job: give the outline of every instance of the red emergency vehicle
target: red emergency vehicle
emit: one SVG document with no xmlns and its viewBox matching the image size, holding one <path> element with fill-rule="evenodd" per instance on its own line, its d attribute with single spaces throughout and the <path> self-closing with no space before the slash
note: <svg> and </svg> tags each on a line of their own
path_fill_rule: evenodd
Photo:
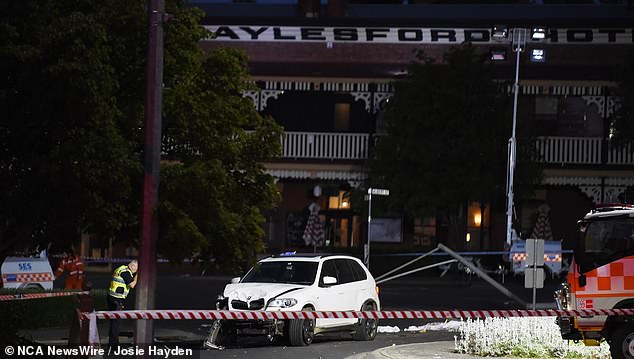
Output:
<svg viewBox="0 0 634 359">
<path fill-rule="evenodd" d="M 573 260 L 570 266 L 566 283 L 554 294 L 559 309 L 601 309 L 634 308 L 634 205 L 604 205 L 588 213 L 578 224 L 579 237 L 575 245 Z M 603 340 L 607 340 L 613 358 L 634 358 L 634 317 L 624 316 L 592 316 L 588 317 L 562 317 L 557 319 L 564 339 L 583 341 L 587 345 L 597 345 Z"/>
</svg>

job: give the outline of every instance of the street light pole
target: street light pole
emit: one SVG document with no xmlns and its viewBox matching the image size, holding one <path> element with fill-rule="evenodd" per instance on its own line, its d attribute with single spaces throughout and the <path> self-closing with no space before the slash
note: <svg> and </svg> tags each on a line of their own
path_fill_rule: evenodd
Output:
<svg viewBox="0 0 634 359">
<path fill-rule="evenodd" d="M 507 243 L 510 249 L 511 242 L 512 218 L 514 202 L 514 192 L 513 188 L 515 164 L 516 164 L 516 133 L 517 111 L 519 88 L 519 75 L 520 53 L 524 50 L 526 43 L 526 29 L 522 28 L 515 28 L 513 31 L 512 46 L 513 50 L 516 54 L 515 79 L 513 87 L 514 93 L 512 128 L 512 133 L 509 142 L 509 160 L 508 164 L 507 193 Z"/>
<path fill-rule="evenodd" d="M 163 40 L 164 0 L 150 0 L 149 7 L 149 29 L 147 58 L 147 82 L 145 112 L 144 145 L 144 179 L 138 265 L 138 283 L 136 297 L 136 310 L 154 309 L 156 274 L 156 250 L 158 235 L 158 222 L 155 212 L 158 200 L 161 146 L 162 92 L 163 78 Z M 135 344 L 153 344 L 153 327 L 152 320 L 137 320 L 136 325 L 136 333 Z"/>
</svg>

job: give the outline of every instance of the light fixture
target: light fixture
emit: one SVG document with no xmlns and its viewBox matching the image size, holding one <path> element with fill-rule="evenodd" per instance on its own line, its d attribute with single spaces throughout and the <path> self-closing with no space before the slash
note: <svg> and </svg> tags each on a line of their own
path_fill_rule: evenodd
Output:
<svg viewBox="0 0 634 359">
<path fill-rule="evenodd" d="M 474 222 L 475 226 L 480 227 L 482 223 L 482 216 L 480 212 L 476 212 L 473 217 Z"/>
<path fill-rule="evenodd" d="M 466 235 L 466 241 L 467 243 L 471 241 L 471 236 L 469 232 L 467 232 Z"/>
<path fill-rule="evenodd" d="M 547 31 L 546 27 L 538 26 L 537 27 L 533 27 L 531 30 L 531 39 L 534 40 L 541 40 L 545 39 L 547 35 Z"/>
<path fill-rule="evenodd" d="M 502 40 L 507 38 L 508 36 L 508 27 L 504 25 L 494 25 L 491 31 L 491 38 L 495 40 Z"/>
<path fill-rule="evenodd" d="M 504 48 L 491 48 L 490 51 L 490 60 L 493 61 L 506 61 L 507 55 L 507 50 Z"/>
<path fill-rule="evenodd" d="M 530 61 L 533 62 L 537 62 L 542 63 L 540 62 L 545 62 L 545 51 L 542 49 L 532 49 L 530 52 Z"/>
<path fill-rule="evenodd" d="M 349 207 L 349 203 L 348 202 L 344 200 L 341 205 L 342 208 L 347 208 Z"/>
</svg>

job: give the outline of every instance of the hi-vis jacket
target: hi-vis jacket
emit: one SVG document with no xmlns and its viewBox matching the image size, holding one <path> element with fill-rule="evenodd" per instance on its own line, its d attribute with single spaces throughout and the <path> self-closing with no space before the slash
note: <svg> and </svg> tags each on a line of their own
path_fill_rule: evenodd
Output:
<svg viewBox="0 0 634 359">
<path fill-rule="evenodd" d="M 109 295 L 110 295 L 116 298 L 125 299 L 129 292 L 130 288 L 125 282 L 122 276 L 123 272 L 129 272 L 130 276 L 134 275 L 127 265 L 122 265 L 114 271 L 109 290 Z"/>
</svg>

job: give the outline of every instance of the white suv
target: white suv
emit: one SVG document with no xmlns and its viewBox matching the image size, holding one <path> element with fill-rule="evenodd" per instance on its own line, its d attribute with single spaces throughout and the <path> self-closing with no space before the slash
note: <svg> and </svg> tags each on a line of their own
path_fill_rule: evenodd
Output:
<svg viewBox="0 0 634 359">
<path fill-rule="evenodd" d="M 297 255 L 292 253 L 261 260 L 241 278 L 235 278 L 225 288 L 223 294 L 218 297 L 217 309 L 242 310 L 291 311 L 368 311 L 380 310 L 378 288 L 371 274 L 359 259 L 344 255 Z M 373 340 L 377 332 L 377 319 L 320 319 L 312 320 L 222 320 L 216 342 L 221 344 L 227 340 L 235 341 L 237 335 L 265 335 L 271 340 L 276 337 L 285 337 L 290 345 L 299 346 L 311 344 L 315 334 L 331 331 L 349 331 L 356 340 Z"/>
</svg>

